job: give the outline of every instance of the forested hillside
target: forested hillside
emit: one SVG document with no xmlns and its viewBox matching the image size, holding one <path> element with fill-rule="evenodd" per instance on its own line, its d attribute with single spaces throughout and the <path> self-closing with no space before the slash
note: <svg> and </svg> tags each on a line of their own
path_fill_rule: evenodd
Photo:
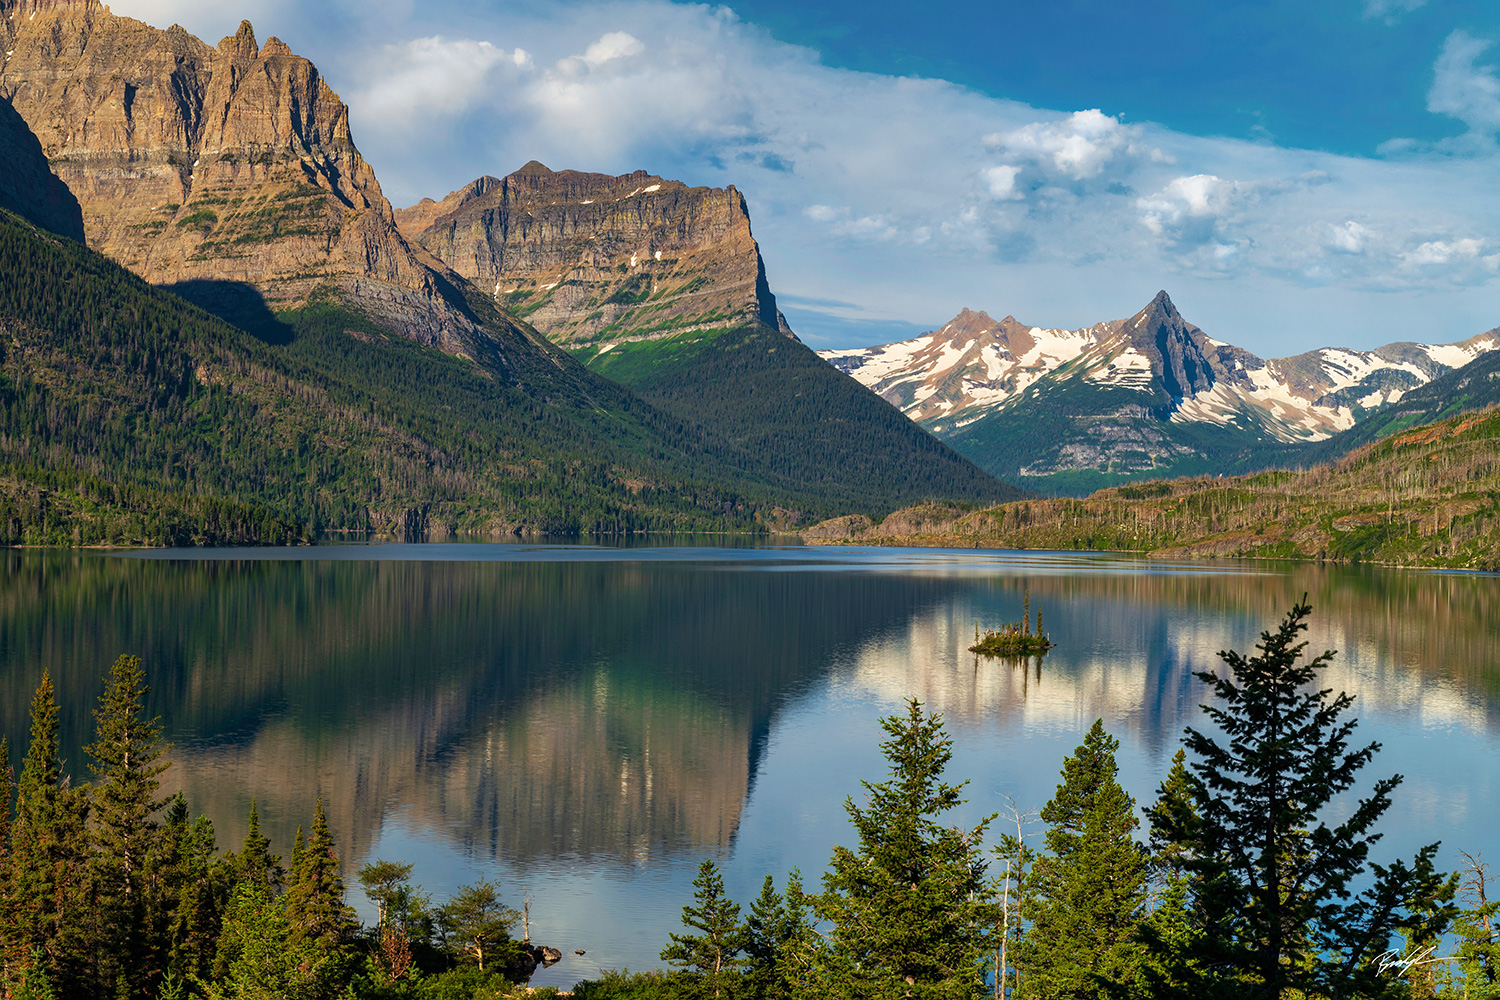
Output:
<svg viewBox="0 0 1500 1000">
<path fill-rule="evenodd" d="M 734 465 L 786 488 L 797 487 L 825 497 L 844 511 L 869 509 L 861 497 L 896 496 L 901 504 L 934 498 L 960 501 L 1007 500 L 1026 495 L 1025 491 L 996 480 L 849 377 L 830 366 L 800 342 L 758 322 L 708 333 L 696 332 L 669 339 L 621 343 L 604 353 L 582 352 L 592 370 L 626 385 L 648 402 L 697 430 L 704 438 L 724 440 L 734 451 Z"/>
<path fill-rule="evenodd" d="M 811 540 L 1038 549 L 1085 549 L 1146 552 L 1155 556 L 1307 558 L 1413 565 L 1500 569 L 1500 419 L 1500 410 L 1492 408 L 1405 430 L 1357 450 L 1338 461 L 1302 471 L 1275 471 L 1235 477 L 1199 477 L 1128 485 L 1101 490 L 1082 500 L 1054 499 L 1006 504 L 971 513 L 956 507 L 927 507 L 895 513 L 878 525 L 862 519 L 842 518 L 806 533 Z"/>
<path fill-rule="evenodd" d="M 0 326 L 4 332 L 0 393 L 0 541 L 11 543 L 110 544 L 294 541 L 324 530 L 441 530 L 580 532 L 689 529 L 756 530 L 769 516 L 796 517 L 796 510 L 833 512 L 834 490 L 798 489 L 789 475 L 773 485 L 737 471 L 738 453 L 639 400 L 498 315 L 484 316 L 489 356 L 471 360 L 424 349 L 326 301 L 284 314 L 257 339 L 144 282 L 101 256 L 0 214 Z M 866 492 L 859 499 L 877 508 L 891 499 Z"/>
</svg>

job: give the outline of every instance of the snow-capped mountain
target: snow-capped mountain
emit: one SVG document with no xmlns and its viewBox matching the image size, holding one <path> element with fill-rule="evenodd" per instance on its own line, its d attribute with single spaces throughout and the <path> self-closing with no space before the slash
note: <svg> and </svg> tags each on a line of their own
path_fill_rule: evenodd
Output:
<svg viewBox="0 0 1500 1000">
<path fill-rule="evenodd" d="M 1112 478 L 1213 470 L 1213 460 L 1274 445 L 1321 440 L 1354 425 L 1362 416 L 1399 399 L 1401 395 L 1500 346 L 1500 329 L 1445 346 L 1398 342 L 1369 351 L 1324 348 L 1288 358 L 1266 360 L 1210 337 L 1181 317 L 1164 291 L 1134 316 L 1075 330 L 1040 328 L 966 309 L 941 329 L 907 341 L 863 349 L 821 352 L 822 356 L 997 475 L 1039 477 L 1090 470 Z M 1033 426 L 1044 414 L 1050 426 Z"/>
</svg>

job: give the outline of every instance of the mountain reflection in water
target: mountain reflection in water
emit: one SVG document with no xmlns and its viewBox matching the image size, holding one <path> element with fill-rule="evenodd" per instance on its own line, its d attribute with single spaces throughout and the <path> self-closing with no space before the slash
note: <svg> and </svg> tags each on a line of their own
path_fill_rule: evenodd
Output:
<svg viewBox="0 0 1500 1000">
<path fill-rule="evenodd" d="M 322 795 L 337 842 L 351 867 L 398 841 L 454 854 L 470 872 L 501 864 L 511 873 L 560 866 L 581 873 L 673 872 L 620 906 L 651 913 L 612 948 L 590 942 L 590 960 L 649 968 L 688 891 L 689 867 L 706 856 L 742 858 L 730 889 L 758 886 L 762 865 L 801 864 L 812 882 L 832 845 L 848 837 L 840 801 L 881 772 L 873 720 L 914 696 L 946 714 L 977 811 L 994 809 L 1003 794 L 1035 807 L 1049 795 L 1062 755 L 1096 716 L 1123 740 L 1122 771 L 1138 800 L 1153 793 L 1185 725 L 1200 725 L 1203 687 L 1192 671 L 1218 669 L 1221 648 L 1248 649 L 1305 590 L 1314 609 L 1310 648 L 1340 650 L 1323 684 L 1357 693 L 1362 738 L 1386 742 L 1379 773 L 1405 752 L 1412 777 L 1396 798 L 1422 825 L 1461 816 L 1476 831 L 1500 819 L 1486 783 L 1497 730 L 1500 579 L 1353 568 L 1237 564 L 1175 566 L 1067 555 L 846 550 L 687 550 L 406 546 L 242 553 L 155 554 L 150 558 L 10 551 L 0 585 L 0 722 L 20 763 L 31 694 L 46 667 L 59 688 L 68 768 L 79 779 L 104 671 L 120 652 L 142 655 L 176 765 L 168 776 L 216 825 L 221 847 L 238 847 L 252 797 L 281 854 Z M 1058 647 L 1026 665 L 968 654 L 974 630 L 1016 620 L 1026 590 Z M 1463 753 L 1479 771 L 1464 790 L 1420 773 L 1423 759 Z M 586 902 L 551 900 L 553 911 L 586 921 Z M 595 972 L 594 967 L 556 971 L 555 986 Z"/>
</svg>

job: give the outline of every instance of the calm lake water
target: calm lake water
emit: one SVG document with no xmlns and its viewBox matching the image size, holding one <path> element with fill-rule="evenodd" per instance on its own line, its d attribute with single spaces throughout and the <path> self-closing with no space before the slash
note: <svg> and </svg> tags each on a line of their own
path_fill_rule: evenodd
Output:
<svg viewBox="0 0 1500 1000">
<path fill-rule="evenodd" d="M 1153 796 L 1186 724 L 1198 725 L 1204 688 L 1192 671 L 1219 667 L 1219 649 L 1249 649 L 1305 591 L 1314 607 L 1311 648 L 1340 650 L 1324 686 L 1355 692 L 1360 736 L 1384 745 L 1367 777 L 1405 774 L 1374 857 L 1384 862 L 1441 838 L 1444 858 L 1500 847 L 1500 577 L 1251 563 L 1166 564 L 1073 554 L 886 549 L 529 546 L 448 544 L 97 554 L 6 552 L 0 590 L 0 722 L 20 762 L 30 696 L 46 667 L 59 687 L 70 771 L 88 777 L 82 752 L 105 671 L 120 652 L 143 656 L 176 765 L 167 777 L 217 826 L 221 848 L 238 847 L 253 796 L 281 854 L 322 795 L 348 873 L 375 857 L 415 863 L 415 877 L 437 900 L 482 876 L 498 878 L 511 905 L 532 896 L 533 939 L 561 948 L 567 957 L 532 983 L 566 986 L 608 967 L 653 968 L 704 857 L 721 862 L 731 894 L 747 905 L 763 877 L 799 867 L 814 885 L 834 844 L 854 842 L 842 802 L 883 775 L 878 720 L 914 697 L 943 712 L 956 743 L 953 777 L 970 780 L 963 823 L 1014 803 L 1036 809 L 1052 795 L 1061 762 L 1097 716 L 1121 741 L 1122 780 L 1139 801 Z M 981 660 L 966 652 L 976 627 L 1018 620 L 1025 590 L 1059 644 L 1038 667 Z M 349 900 L 371 915 L 356 887 Z"/>
</svg>

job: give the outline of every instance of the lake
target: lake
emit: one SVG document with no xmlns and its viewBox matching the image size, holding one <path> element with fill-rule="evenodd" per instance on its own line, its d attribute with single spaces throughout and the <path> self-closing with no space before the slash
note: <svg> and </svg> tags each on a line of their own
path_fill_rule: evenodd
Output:
<svg viewBox="0 0 1500 1000">
<path fill-rule="evenodd" d="M 105 672 L 120 652 L 142 656 L 176 765 L 166 779 L 215 822 L 221 848 L 238 848 L 252 797 L 280 854 L 323 797 L 356 907 L 372 916 L 351 874 L 373 858 L 414 862 L 414 876 L 437 901 L 480 877 L 497 878 L 509 905 L 531 897 L 532 937 L 566 954 L 532 984 L 567 986 L 609 967 L 653 968 L 704 857 L 722 863 L 729 892 L 747 907 L 764 876 L 800 868 L 814 886 L 834 845 L 855 843 L 842 803 L 884 773 L 879 722 L 913 696 L 942 713 L 956 744 L 951 778 L 969 780 L 961 824 L 1008 806 L 1037 809 L 1053 794 L 1061 762 L 1096 717 L 1121 741 L 1121 780 L 1140 802 L 1151 798 L 1207 688 L 1192 672 L 1217 669 L 1219 649 L 1249 650 L 1305 591 L 1313 608 L 1310 648 L 1339 650 L 1323 685 L 1357 694 L 1358 737 L 1384 744 L 1360 788 L 1391 772 L 1405 775 L 1372 857 L 1385 862 L 1439 838 L 1449 868 L 1460 850 L 1491 851 L 1500 825 L 1500 578 L 1484 575 L 1264 563 L 1173 564 L 1086 554 L 855 548 L 428 544 L 126 553 L 7 552 L 0 601 L 0 722 L 20 763 L 30 697 L 45 667 L 58 686 L 69 771 L 87 778 L 83 752 Z M 1026 592 L 1058 645 L 1038 663 L 981 660 L 966 651 L 976 629 L 1018 620 Z"/>
</svg>

